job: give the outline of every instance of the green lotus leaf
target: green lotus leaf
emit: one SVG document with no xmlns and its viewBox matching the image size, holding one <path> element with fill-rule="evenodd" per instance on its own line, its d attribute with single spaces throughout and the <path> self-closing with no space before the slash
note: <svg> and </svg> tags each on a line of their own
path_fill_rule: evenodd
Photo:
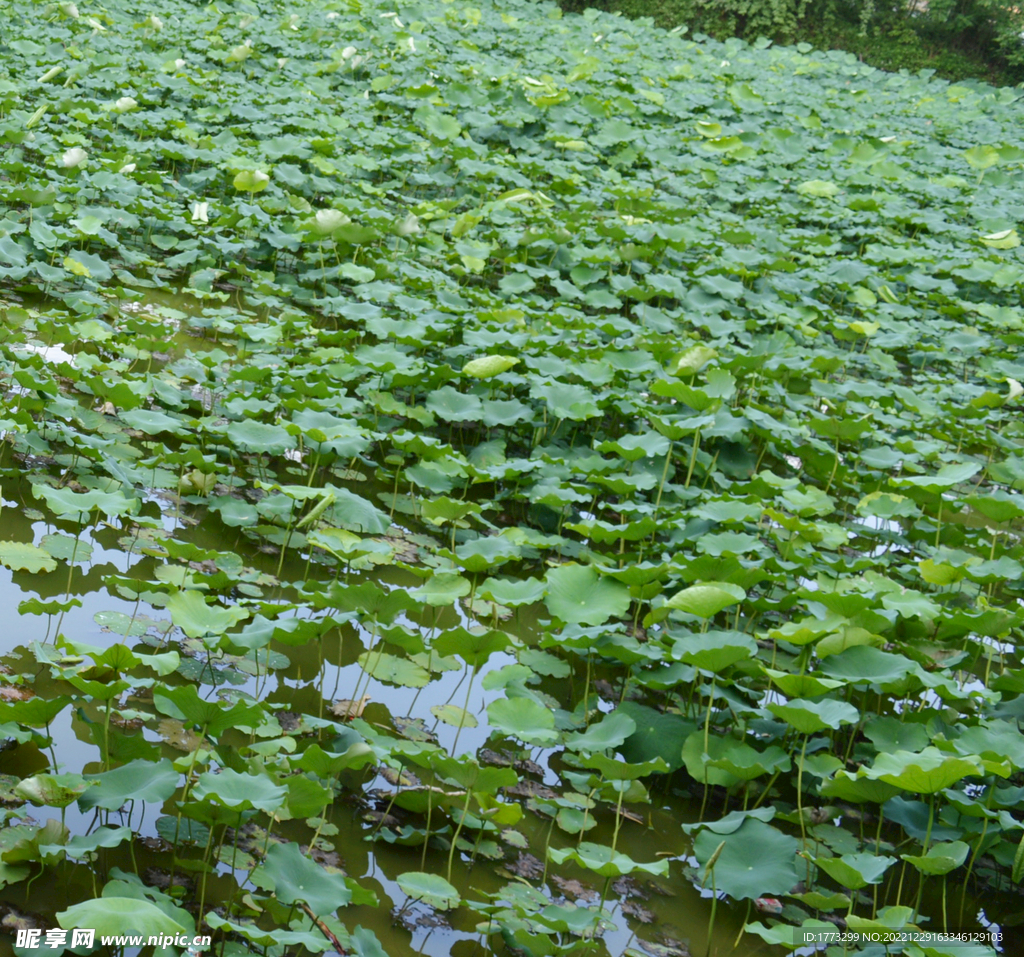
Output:
<svg viewBox="0 0 1024 957">
<path fill-rule="evenodd" d="M 892 864 L 896 863 L 896 858 L 876 855 L 865 852 L 853 854 L 845 854 L 840 857 L 814 857 L 814 863 L 840 885 L 852 890 L 858 890 L 868 885 L 878 884 L 883 880 L 885 873 Z"/>
<path fill-rule="evenodd" d="M 754 899 L 769 894 L 789 894 L 799 878 L 794 864 L 798 843 L 796 839 L 757 819 L 749 818 L 735 831 L 723 836 L 704 829 L 694 841 L 694 853 L 702 867 L 701 879 L 704 886 L 713 887 L 737 900 Z M 719 853 L 711 874 L 707 874 L 707 865 L 720 845 L 724 845 Z"/>
<path fill-rule="evenodd" d="M 855 774 L 842 770 L 836 770 L 833 777 L 826 779 L 821 786 L 821 793 L 830 799 L 846 801 L 857 804 L 865 803 L 882 804 L 901 792 L 901 787 L 868 777 L 862 768 Z"/>
<path fill-rule="evenodd" d="M 412 900 L 420 901 L 438 910 L 448 910 L 458 906 L 461 901 L 460 893 L 449 882 L 437 875 L 424 872 L 406 872 L 396 877 L 396 882 L 401 890 Z"/>
<path fill-rule="evenodd" d="M 963 757 L 950 755 L 934 747 L 928 747 L 917 753 L 902 751 L 878 754 L 870 768 L 861 769 L 866 777 L 896 786 L 904 791 L 923 794 L 932 794 L 942 791 L 966 777 L 981 776 L 985 773 L 980 757 Z"/>
<path fill-rule="evenodd" d="M 804 195 L 821 198 L 834 198 L 839 192 L 839 188 L 835 183 L 819 180 L 809 180 L 797 185 L 796 191 Z"/>
<path fill-rule="evenodd" d="M 494 730 L 510 737 L 514 737 L 529 743 L 538 745 L 551 744 L 557 740 L 558 736 L 554 730 L 555 720 L 552 711 L 531 698 L 502 698 L 492 702 L 487 707 L 488 722 Z"/>
<path fill-rule="evenodd" d="M 784 704 L 771 702 L 767 709 L 805 736 L 827 729 L 837 729 L 843 725 L 856 723 L 861 715 L 855 707 L 845 702 L 831 699 L 818 702 L 796 699 Z"/>
<path fill-rule="evenodd" d="M 0 541 L 0 564 L 17 571 L 27 571 L 31 573 L 50 572 L 56 569 L 57 563 L 48 552 L 36 546 L 27 543 L 11 541 Z"/>
<path fill-rule="evenodd" d="M 707 619 L 712 617 L 720 611 L 745 599 L 747 595 L 742 588 L 723 582 L 705 582 L 687 588 L 675 594 L 665 602 L 667 607 Z"/>
<path fill-rule="evenodd" d="M 89 542 L 58 534 L 51 534 L 43 537 L 40 542 L 40 547 L 55 559 L 64 560 L 75 563 L 84 563 L 90 561 L 93 553 L 93 545 Z"/>
<path fill-rule="evenodd" d="M 469 361 L 462 367 L 462 374 L 475 378 L 491 378 L 507 371 L 517 365 L 521 360 L 513 357 L 497 355 L 487 355 Z"/>
<path fill-rule="evenodd" d="M 232 180 L 232 184 L 235 189 L 253 194 L 266 189 L 270 182 L 270 176 L 262 171 L 256 170 L 243 170 L 236 174 Z"/>
<path fill-rule="evenodd" d="M 664 859 L 653 863 L 643 863 L 635 861 L 627 855 L 616 851 L 610 847 L 589 842 L 582 842 L 576 848 L 560 849 L 548 848 L 548 857 L 557 864 L 562 864 L 569 860 L 601 877 L 610 878 L 624 876 L 638 871 L 658 876 L 664 876 L 668 873 L 669 861 Z"/>
<path fill-rule="evenodd" d="M 415 599 L 431 606 L 447 606 L 452 604 L 460 598 L 469 595 L 472 588 L 471 582 L 460 575 L 450 572 L 437 572 L 422 586 L 410 591 L 410 595 Z"/>
<path fill-rule="evenodd" d="M 165 935 L 173 936 L 191 933 L 191 929 L 180 923 L 151 902 L 130 897 L 105 896 L 100 898 L 79 903 L 57 913 L 56 918 L 60 927 L 67 929 L 87 927 L 94 930 L 97 937 L 130 934 L 137 934 L 145 937 Z"/>
<path fill-rule="evenodd" d="M 79 774 L 38 774 L 20 781 L 14 788 L 14 795 L 37 806 L 65 807 L 76 801 L 93 785 Z"/>
<path fill-rule="evenodd" d="M 67 488 L 55 488 L 44 485 L 33 485 L 33 494 L 43 499 L 50 510 L 60 517 L 77 519 L 97 509 L 110 518 L 134 513 L 138 507 L 138 500 L 127 498 L 120 493 L 95 490 L 79 493 Z"/>
<path fill-rule="evenodd" d="M 446 704 L 431 706 L 430 711 L 439 721 L 454 727 L 463 727 L 474 728 L 478 726 L 478 720 L 473 714 L 455 705 Z"/>
<path fill-rule="evenodd" d="M 494 578 L 486 578 L 479 587 L 478 592 L 483 598 L 510 607 L 532 604 L 539 601 L 543 598 L 546 588 L 545 582 L 539 579 L 529 578 L 518 580 Z"/>
<path fill-rule="evenodd" d="M 671 652 L 672 658 L 694 666 L 708 672 L 719 673 L 734 664 L 755 655 L 757 651 L 757 645 L 752 637 L 741 632 L 727 631 L 712 631 L 699 634 L 693 634 L 678 639 L 674 642 Z"/>
<path fill-rule="evenodd" d="M 455 656 L 460 658 L 476 671 L 480 670 L 492 654 L 505 650 L 511 644 L 509 635 L 496 629 L 483 629 L 478 627 L 471 629 L 460 627 L 447 630 L 433 640 L 432 647 L 435 653 L 445 657 Z"/>
<path fill-rule="evenodd" d="M 824 920 L 810 919 L 804 919 L 796 930 L 792 925 L 780 922 L 771 927 L 767 927 L 759 921 L 745 924 L 743 930 L 748 933 L 755 934 L 768 944 L 787 948 L 791 952 L 796 951 L 804 946 L 801 932 L 806 932 L 810 934 L 832 934 L 836 925 Z"/>
<path fill-rule="evenodd" d="M 550 570 L 546 573 L 547 593 L 544 600 L 549 612 L 557 618 L 569 624 L 583 624 L 600 625 L 610 618 L 624 616 L 629 608 L 630 598 L 628 589 L 619 583 L 601 576 L 593 567 L 569 563 Z"/>
<path fill-rule="evenodd" d="M 326 752 L 316 743 L 310 745 L 298 758 L 289 758 L 292 766 L 312 772 L 322 778 L 330 778 L 349 768 L 359 769 L 374 761 L 376 756 L 372 748 L 364 742 L 355 741 L 342 753 Z"/>
<path fill-rule="evenodd" d="M 96 807 L 115 812 L 129 801 L 144 801 L 161 804 L 174 794 L 179 784 L 180 774 L 166 758 L 154 763 L 146 760 L 136 760 L 104 773 L 87 775 L 86 779 L 91 786 L 78 798 L 79 806 L 84 812 Z"/>
<path fill-rule="evenodd" d="M 636 722 L 625 713 L 615 711 L 588 727 L 585 732 L 568 734 L 564 739 L 565 747 L 570 750 L 595 752 L 619 748 L 636 730 Z"/>
<path fill-rule="evenodd" d="M 246 451 L 255 452 L 266 452 L 272 455 L 281 454 L 295 445 L 294 440 L 284 427 L 277 425 L 268 425 L 247 419 L 241 422 L 232 422 L 227 429 L 227 436 L 235 444 Z"/>
<path fill-rule="evenodd" d="M 199 776 L 192 790 L 192 797 L 198 801 L 205 801 L 241 812 L 255 807 L 270 814 L 283 805 L 287 794 L 287 788 L 274 783 L 267 775 L 240 773 L 227 768 L 218 773 L 206 772 Z"/>
<path fill-rule="evenodd" d="M 580 763 L 587 767 L 597 769 L 603 781 L 634 781 L 654 773 L 666 773 L 669 769 L 667 764 L 659 757 L 654 758 L 640 763 L 630 763 L 598 752 L 589 754 L 579 759 Z"/>
<path fill-rule="evenodd" d="M 778 689 L 789 698 L 815 697 L 843 686 L 843 681 L 823 678 L 810 674 L 797 675 L 761 666 L 764 672 Z"/>
<path fill-rule="evenodd" d="M 935 843 L 931 846 L 924 855 L 902 855 L 903 860 L 908 862 L 924 875 L 932 876 L 945 875 L 959 867 L 965 862 L 971 846 L 961 841 Z"/>
<path fill-rule="evenodd" d="M 250 617 L 250 610 L 234 605 L 226 608 L 207 604 L 202 594 L 194 590 L 176 592 L 167 602 L 167 608 L 175 625 L 181 628 L 190 638 L 202 638 L 208 635 L 221 635 L 240 622 Z"/>
<path fill-rule="evenodd" d="M 717 752 L 714 757 L 709 756 L 708 767 L 721 770 L 742 781 L 751 780 L 764 775 L 787 771 L 791 768 L 791 761 L 788 752 L 777 746 L 772 746 L 760 751 L 744 743 L 726 740 L 727 747 Z"/>
<path fill-rule="evenodd" d="M 69 858 L 73 860 L 86 859 L 100 848 L 111 848 L 116 847 L 133 836 L 132 830 L 126 826 L 117 827 L 103 826 L 87 835 L 77 835 L 73 837 L 65 844 L 41 844 L 38 849 L 42 855 L 58 854 L 62 852 Z"/>
<path fill-rule="evenodd" d="M 358 662 L 367 672 L 372 677 L 379 681 L 406 687 L 423 688 L 430 682 L 430 675 L 427 670 L 407 658 L 398 657 L 385 652 L 369 651 L 359 656 Z"/>
<path fill-rule="evenodd" d="M 677 714 L 670 714 L 630 701 L 625 701 L 615 710 L 633 719 L 637 729 L 623 743 L 619 750 L 626 760 L 633 763 L 640 763 L 657 758 L 663 760 L 669 770 L 676 770 L 682 766 L 682 747 L 687 738 L 696 728 L 695 723 Z"/>
<path fill-rule="evenodd" d="M 329 873 L 307 857 L 303 856 L 297 844 L 288 842 L 272 844 L 267 852 L 259 871 L 259 881 L 262 886 L 272 890 L 276 898 L 283 904 L 305 903 L 313 913 L 320 917 L 332 914 L 352 900 L 352 893 L 342 875 Z"/>
<path fill-rule="evenodd" d="M 131 428 L 136 429 L 148 435 L 156 435 L 167 433 L 179 436 L 188 435 L 188 431 L 183 425 L 181 419 L 156 410 L 146 409 L 133 409 L 120 413 L 120 418 Z"/>
<path fill-rule="evenodd" d="M 934 492 L 939 492 L 967 482 L 975 476 L 983 467 L 980 463 L 972 462 L 943 465 L 934 476 L 920 476 L 898 477 L 890 479 L 890 483 L 896 487 L 919 488 Z"/>
<path fill-rule="evenodd" d="M 250 728 L 262 722 L 263 712 L 259 705 L 240 700 L 226 707 L 218 700 L 208 701 L 200 697 L 194 685 L 188 684 L 173 687 L 157 686 L 153 693 L 153 702 L 159 712 L 179 720 L 214 738 L 230 728 Z"/>
</svg>

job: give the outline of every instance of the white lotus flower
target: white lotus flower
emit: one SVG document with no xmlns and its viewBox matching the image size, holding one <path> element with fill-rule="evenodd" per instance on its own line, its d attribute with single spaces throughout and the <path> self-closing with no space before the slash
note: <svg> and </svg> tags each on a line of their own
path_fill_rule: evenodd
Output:
<svg viewBox="0 0 1024 957">
<path fill-rule="evenodd" d="M 411 213 L 398 222 L 395 229 L 397 235 L 401 237 L 406 237 L 418 233 L 421 229 L 418 217 Z"/>
<path fill-rule="evenodd" d="M 135 163 L 130 163 L 123 166 L 119 169 L 119 173 L 123 174 L 127 174 L 131 173 L 135 171 L 137 167 Z"/>
<path fill-rule="evenodd" d="M 70 18 L 75 19 L 79 18 L 79 12 L 76 4 L 72 2 L 60 4 L 60 8 L 63 13 Z"/>
<path fill-rule="evenodd" d="M 318 211 L 315 216 L 316 229 L 321 233 L 326 234 L 330 233 L 351 221 L 348 216 L 343 213 L 339 210 L 331 208 Z"/>
<path fill-rule="evenodd" d="M 342 60 L 348 60 L 357 53 L 357 48 L 353 46 L 349 45 L 343 49 L 341 54 Z"/>
<path fill-rule="evenodd" d="M 88 156 L 85 150 L 79 147 L 73 147 L 65 152 L 62 157 L 62 163 L 65 168 L 74 168 L 80 166 L 87 160 Z"/>
<path fill-rule="evenodd" d="M 208 218 L 209 202 L 198 202 L 193 204 L 192 208 L 191 219 L 192 223 L 198 223 L 205 224 L 209 222 Z"/>
<path fill-rule="evenodd" d="M 154 14 L 149 17 L 145 22 L 145 25 L 159 32 L 163 27 L 163 23 L 161 19 Z"/>
<path fill-rule="evenodd" d="M 138 106 L 138 102 L 132 97 L 126 96 L 118 99 L 114 105 L 114 111 L 118 113 L 125 113 L 134 109 Z"/>
<path fill-rule="evenodd" d="M 185 59 L 179 58 L 174 61 L 174 65 L 177 70 L 184 70 L 186 63 Z"/>
</svg>

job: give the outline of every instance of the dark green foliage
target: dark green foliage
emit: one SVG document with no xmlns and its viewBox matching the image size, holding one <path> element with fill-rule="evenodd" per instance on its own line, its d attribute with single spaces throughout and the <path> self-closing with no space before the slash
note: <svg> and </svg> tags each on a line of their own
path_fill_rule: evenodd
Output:
<svg viewBox="0 0 1024 957">
<path fill-rule="evenodd" d="M 913 0 L 905 5 L 878 3 L 873 0 L 619 0 L 560 0 L 563 11 L 578 13 L 591 6 L 633 18 L 651 18 L 657 24 L 670 30 L 684 24 L 692 33 L 701 32 L 720 39 L 735 35 L 752 42 L 763 36 L 779 42 L 809 42 L 821 49 L 840 49 L 855 53 L 862 61 L 889 71 L 929 69 L 948 79 L 979 78 L 997 84 L 1012 84 L 1024 81 L 1024 17 L 1019 10 L 993 0 Z"/>
</svg>

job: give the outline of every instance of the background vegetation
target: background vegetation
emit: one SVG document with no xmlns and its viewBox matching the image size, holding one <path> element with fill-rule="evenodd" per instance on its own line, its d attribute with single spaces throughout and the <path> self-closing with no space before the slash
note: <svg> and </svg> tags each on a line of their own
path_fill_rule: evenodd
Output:
<svg viewBox="0 0 1024 957">
<path fill-rule="evenodd" d="M 650 17 L 660 26 L 672 29 L 682 24 L 719 39 L 736 36 L 752 41 L 763 36 L 779 41 L 807 41 L 822 49 L 840 49 L 852 52 L 869 64 L 888 71 L 930 69 L 949 79 L 980 78 L 998 84 L 1015 84 L 1024 80 L 1024 44 L 1021 39 L 1024 22 L 1021 11 L 997 0 L 911 0 L 907 3 L 886 3 L 873 0 L 630 0 L 560 0 L 563 10 L 577 12 L 593 7 L 634 17 Z"/>
</svg>

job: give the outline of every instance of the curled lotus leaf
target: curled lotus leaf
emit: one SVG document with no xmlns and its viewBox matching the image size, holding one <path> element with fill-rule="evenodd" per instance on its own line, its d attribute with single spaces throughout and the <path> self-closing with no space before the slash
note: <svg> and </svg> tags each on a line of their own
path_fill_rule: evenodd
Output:
<svg viewBox="0 0 1024 957">
<path fill-rule="evenodd" d="M 667 607 L 703 618 L 711 618 L 720 611 L 745 599 L 747 593 L 739 586 L 724 582 L 702 582 L 688 587 L 676 593 L 664 603 Z"/>
<path fill-rule="evenodd" d="M 259 170 L 243 170 L 236 174 L 232 182 L 233 187 L 237 190 L 247 192 L 251 194 L 262 191 L 267 188 L 270 183 L 270 176 L 266 173 Z"/>
<path fill-rule="evenodd" d="M 491 378 L 509 370 L 521 361 L 517 358 L 499 355 L 487 355 L 471 360 L 463 366 L 462 373 L 473 378 Z"/>
</svg>

